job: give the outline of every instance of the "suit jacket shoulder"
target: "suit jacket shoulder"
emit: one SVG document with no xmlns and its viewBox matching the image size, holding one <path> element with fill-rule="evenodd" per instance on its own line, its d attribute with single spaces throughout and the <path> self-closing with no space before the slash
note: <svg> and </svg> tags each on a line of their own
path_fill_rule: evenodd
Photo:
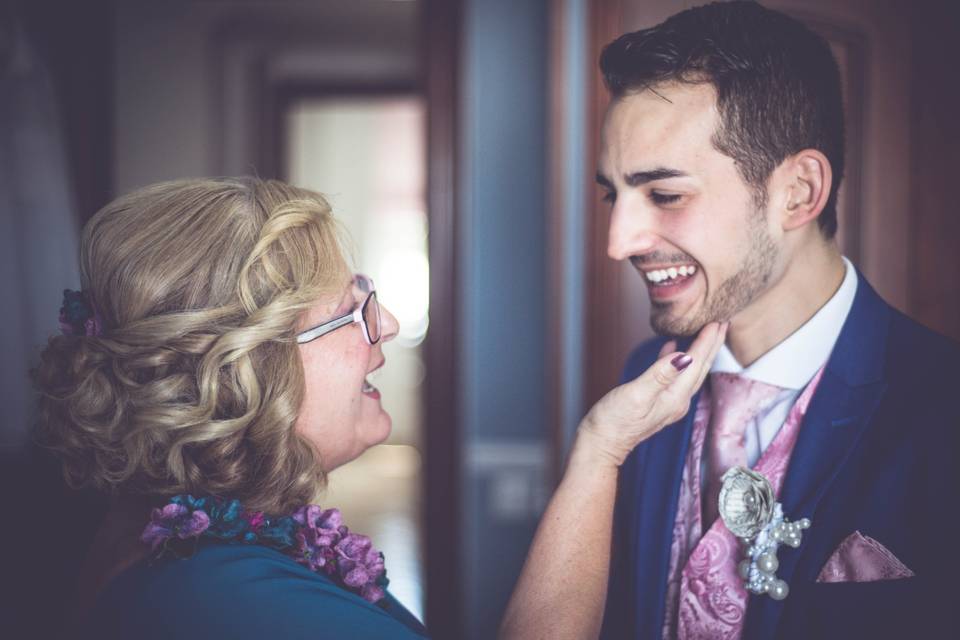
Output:
<svg viewBox="0 0 960 640">
<path fill-rule="evenodd" d="M 784 549 L 778 574 L 789 582 L 792 593 L 780 604 L 761 597 L 751 597 L 744 638 L 782 637 L 786 638 L 923 637 L 956 608 L 947 599 L 960 563 L 937 542 L 939 531 L 957 530 L 956 508 L 960 486 L 955 461 L 960 452 L 960 404 L 953 398 L 958 377 L 954 370 L 960 350 L 954 342 L 926 328 L 886 304 L 861 276 L 857 295 L 802 426 L 780 497 L 789 518 L 810 517 L 814 524 L 798 550 Z M 875 539 L 914 573 L 913 577 L 871 582 L 820 582 L 821 569 L 844 541 L 853 534 Z"/>
</svg>

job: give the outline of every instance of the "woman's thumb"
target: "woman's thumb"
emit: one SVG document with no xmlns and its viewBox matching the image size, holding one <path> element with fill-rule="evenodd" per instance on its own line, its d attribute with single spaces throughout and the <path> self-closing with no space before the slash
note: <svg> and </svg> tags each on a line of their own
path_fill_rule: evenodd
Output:
<svg viewBox="0 0 960 640">
<path fill-rule="evenodd" d="M 653 380 L 659 388 L 666 389 L 675 381 L 682 371 L 686 369 L 693 361 L 693 357 L 689 353 L 679 352 L 680 353 L 669 354 L 660 359 L 648 370 Z"/>
</svg>

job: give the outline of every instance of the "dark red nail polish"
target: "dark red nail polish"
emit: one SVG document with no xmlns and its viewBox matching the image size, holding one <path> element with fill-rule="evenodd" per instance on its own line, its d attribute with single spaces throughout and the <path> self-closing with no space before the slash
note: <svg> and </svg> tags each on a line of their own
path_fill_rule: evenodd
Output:
<svg viewBox="0 0 960 640">
<path fill-rule="evenodd" d="M 693 359 L 689 354 L 682 354 L 684 353 L 678 355 L 671 360 L 671 364 L 679 371 L 682 371 L 688 367 L 692 363 Z"/>
</svg>

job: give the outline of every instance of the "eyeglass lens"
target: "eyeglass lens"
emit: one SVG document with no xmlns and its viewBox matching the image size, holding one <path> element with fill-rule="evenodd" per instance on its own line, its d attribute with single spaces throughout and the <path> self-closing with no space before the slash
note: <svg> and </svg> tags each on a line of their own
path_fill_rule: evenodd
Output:
<svg viewBox="0 0 960 640">
<path fill-rule="evenodd" d="M 378 302 L 376 298 L 376 293 L 371 293 L 364 305 L 362 314 L 371 343 L 377 343 L 381 336 L 380 316 Z"/>
</svg>

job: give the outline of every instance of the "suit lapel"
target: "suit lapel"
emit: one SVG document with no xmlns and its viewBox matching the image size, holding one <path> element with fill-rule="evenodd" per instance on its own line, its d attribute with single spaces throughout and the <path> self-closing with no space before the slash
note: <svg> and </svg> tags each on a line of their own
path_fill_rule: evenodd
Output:
<svg viewBox="0 0 960 640">
<path fill-rule="evenodd" d="M 635 589 L 631 600 L 634 607 L 634 638 L 652 638 L 661 636 L 665 612 L 666 585 L 678 498 L 684 463 L 689 446 L 699 393 L 691 399 L 690 409 L 682 420 L 666 428 L 650 440 L 636 469 L 633 484 L 637 491 L 631 526 L 632 556 L 635 560 Z"/>
<path fill-rule="evenodd" d="M 822 378 L 804 418 L 791 458 L 780 497 L 785 515 L 793 521 L 806 516 L 817 526 L 816 509 L 865 431 L 886 387 L 883 377 L 883 367 L 891 311 L 858 272 L 858 287 L 853 305 L 828 362 Z M 774 636 L 778 620 L 787 601 L 778 602 L 766 597 L 750 596 L 744 638 Z M 776 574 L 790 585 L 803 554 L 805 544 L 796 551 L 785 549 L 780 555 L 780 566 Z"/>
</svg>

